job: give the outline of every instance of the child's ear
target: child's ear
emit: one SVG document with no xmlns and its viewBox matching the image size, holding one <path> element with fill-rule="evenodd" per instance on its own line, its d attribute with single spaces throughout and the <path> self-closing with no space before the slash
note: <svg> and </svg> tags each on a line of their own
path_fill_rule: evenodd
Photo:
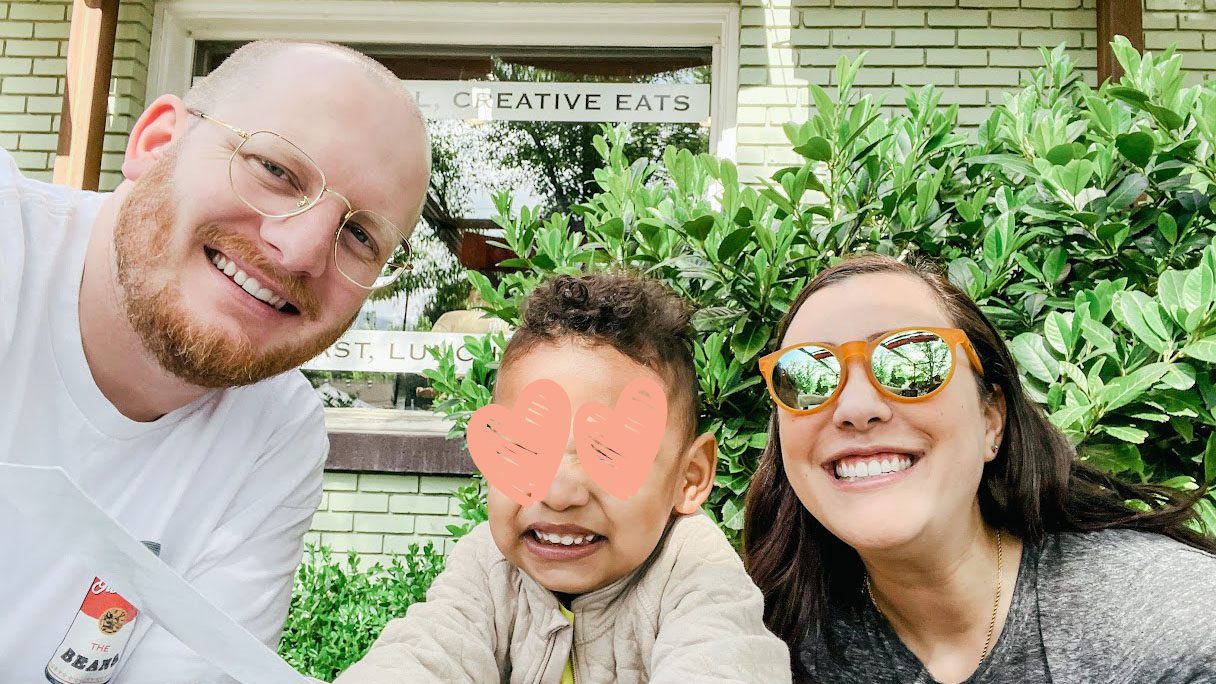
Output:
<svg viewBox="0 0 1216 684">
<path fill-rule="evenodd" d="M 695 513 L 707 499 L 712 489 L 716 472 L 717 449 L 715 437 L 710 433 L 704 433 L 695 439 L 686 451 L 681 460 L 681 471 L 678 475 L 680 488 L 677 494 L 674 508 L 676 512 L 686 515 Z"/>
</svg>

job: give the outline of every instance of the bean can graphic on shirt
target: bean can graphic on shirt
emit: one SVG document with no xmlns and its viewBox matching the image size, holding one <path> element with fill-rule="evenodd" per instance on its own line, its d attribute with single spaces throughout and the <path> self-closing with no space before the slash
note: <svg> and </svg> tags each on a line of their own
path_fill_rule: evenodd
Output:
<svg viewBox="0 0 1216 684">
<path fill-rule="evenodd" d="M 56 649 L 45 668 L 46 679 L 52 684 L 106 684 L 112 678 L 125 654 L 125 649 L 133 631 L 139 612 L 137 608 L 115 591 L 102 578 L 94 577 L 77 613 L 60 645 Z M 145 545 L 159 556 L 160 545 L 155 542 L 144 541 Z"/>
</svg>

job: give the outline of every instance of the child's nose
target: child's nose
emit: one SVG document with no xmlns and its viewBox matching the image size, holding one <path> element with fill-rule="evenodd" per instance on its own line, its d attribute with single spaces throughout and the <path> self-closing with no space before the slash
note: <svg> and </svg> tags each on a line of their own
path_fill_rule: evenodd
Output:
<svg viewBox="0 0 1216 684">
<path fill-rule="evenodd" d="M 579 464 L 577 455 L 573 449 L 568 449 L 563 455 L 555 476 L 545 497 L 542 501 L 548 507 L 553 510 L 563 510 L 585 505 L 589 502 L 590 494 L 586 479 L 586 473 Z"/>
</svg>

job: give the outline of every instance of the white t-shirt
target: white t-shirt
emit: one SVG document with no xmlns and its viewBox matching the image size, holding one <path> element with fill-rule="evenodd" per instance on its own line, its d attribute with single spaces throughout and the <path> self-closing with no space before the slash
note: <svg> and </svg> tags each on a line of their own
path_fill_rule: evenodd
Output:
<svg viewBox="0 0 1216 684">
<path fill-rule="evenodd" d="M 0 152 L 0 462 L 61 466 L 95 500 L 137 538 L 161 543 L 160 557 L 211 600 L 273 649 L 278 643 L 301 553 L 302 537 L 319 502 L 328 443 L 320 401 L 300 372 L 291 372 L 250 386 L 212 392 L 153 422 L 135 422 L 121 415 L 95 385 L 82 348 L 78 315 L 79 291 L 88 236 L 104 196 L 24 179 L 9 154 Z M 45 682 L 44 670 L 78 612 L 95 574 L 53 539 L 35 538 L 13 523 L 16 511 L 0 502 L 0 683 Z M 123 684 L 231 681 L 141 614 L 110 682 Z"/>
</svg>

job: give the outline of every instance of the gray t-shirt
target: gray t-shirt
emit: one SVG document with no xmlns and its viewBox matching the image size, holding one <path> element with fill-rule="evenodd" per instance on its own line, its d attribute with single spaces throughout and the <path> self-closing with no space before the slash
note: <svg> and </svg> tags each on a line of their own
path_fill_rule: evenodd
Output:
<svg viewBox="0 0 1216 684">
<path fill-rule="evenodd" d="M 1048 535 L 1039 545 L 1025 545 L 1009 613 L 993 650 L 965 684 L 1001 684 L 1014 682 L 1144 684 L 1216 683 L 1216 557 L 1160 535 L 1126 530 Z M 805 640 L 799 656 L 816 684 L 868 683 L 937 684 L 935 680 L 863 594 L 856 599 L 832 606 L 828 622 L 833 648 L 814 635 Z"/>
</svg>

